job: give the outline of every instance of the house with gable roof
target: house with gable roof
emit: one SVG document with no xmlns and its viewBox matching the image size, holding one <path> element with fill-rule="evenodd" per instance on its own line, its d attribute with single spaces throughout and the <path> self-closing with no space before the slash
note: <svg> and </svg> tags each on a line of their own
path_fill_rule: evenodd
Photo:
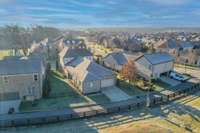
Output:
<svg viewBox="0 0 200 133">
<path fill-rule="evenodd" d="M 141 56 L 135 60 L 136 67 L 139 75 L 147 80 L 154 79 L 158 79 L 163 74 L 168 73 L 173 70 L 174 66 L 174 58 L 170 55 L 167 53 L 154 53 L 150 54 L 145 54 Z"/>
<path fill-rule="evenodd" d="M 110 87 L 115 85 L 115 82 L 116 78 L 114 72 L 96 63 L 95 61 L 87 59 L 88 58 L 77 58 L 77 59 L 70 62 L 66 64 L 65 68 L 65 72 L 67 75 L 67 76 L 73 83 L 83 94 L 87 94 L 99 92 L 104 88 Z"/>
</svg>

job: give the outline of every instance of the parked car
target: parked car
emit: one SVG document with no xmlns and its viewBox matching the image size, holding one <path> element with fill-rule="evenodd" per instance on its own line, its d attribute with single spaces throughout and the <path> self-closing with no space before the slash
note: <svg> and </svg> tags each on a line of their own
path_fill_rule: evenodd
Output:
<svg viewBox="0 0 200 133">
<path fill-rule="evenodd" d="M 180 81 L 182 81 L 182 82 L 188 79 L 185 78 L 185 77 L 173 71 L 171 72 L 170 73 L 170 78 Z"/>
</svg>

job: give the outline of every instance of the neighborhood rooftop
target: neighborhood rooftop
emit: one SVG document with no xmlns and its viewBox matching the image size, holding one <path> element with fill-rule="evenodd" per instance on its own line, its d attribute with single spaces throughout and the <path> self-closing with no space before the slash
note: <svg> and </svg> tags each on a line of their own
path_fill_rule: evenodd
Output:
<svg viewBox="0 0 200 133">
<path fill-rule="evenodd" d="M 112 75 L 114 74 L 111 70 L 107 69 L 102 66 L 98 64 L 93 61 L 89 60 L 85 58 L 84 59 L 76 68 L 77 71 L 81 77 L 82 80 L 95 80 L 101 78 L 106 78 L 104 77 Z"/>
<path fill-rule="evenodd" d="M 125 56 L 122 52 L 117 52 L 115 53 L 111 53 L 111 54 L 117 63 L 121 65 L 126 64 L 128 61 Z"/>
<path fill-rule="evenodd" d="M 33 73 L 37 73 L 43 71 L 41 69 L 42 60 L 39 58 L 33 57 L 35 58 L 28 58 L 18 57 L 14 57 L 12 58 L 5 58 L 5 59 L 0 61 L 0 75 L 7 75 L 24 74 Z"/>
<path fill-rule="evenodd" d="M 92 56 L 92 54 L 89 50 L 85 49 L 73 48 L 68 48 L 65 54 L 65 57 L 76 57 L 74 58 L 78 57 L 82 56 L 80 57 L 88 56 Z"/>
<path fill-rule="evenodd" d="M 172 61 L 175 59 L 170 55 L 166 53 L 155 53 L 153 54 L 146 54 L 142 55 L 152 64 L 153 64 L 153 65 L 162 63 Z"/>
</svg>

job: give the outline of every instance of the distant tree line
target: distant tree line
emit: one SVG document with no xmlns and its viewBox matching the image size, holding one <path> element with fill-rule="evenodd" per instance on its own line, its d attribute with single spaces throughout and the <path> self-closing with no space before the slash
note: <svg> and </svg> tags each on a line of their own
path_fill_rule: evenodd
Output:
<svg viewBox="0 0 200 133">
<path fill-rule="evenodd" d="M 61 35 L 61 31 L 58 29 L 50 27 L 37 26 L 31 27 L 21 27 L 17 25 L 6 25 L 8 26 L 1 27 L 0 30 L 0 49 L 14 49 L 16 54 L 18 49 L 22 49 L 24 55 L 27 55 L 28 51 L 28 49 L 32 43 L 34 41 L 38 42 L 45 38 L 53 39 Z"/>
</svg>

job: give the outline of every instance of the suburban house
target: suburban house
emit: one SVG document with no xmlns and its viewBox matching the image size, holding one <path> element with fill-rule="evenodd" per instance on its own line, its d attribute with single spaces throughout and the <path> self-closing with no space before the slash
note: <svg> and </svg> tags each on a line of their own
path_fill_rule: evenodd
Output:
<svg viewBox="0 0 200 133">
<path fill-rule="evenodd" d="M 159 41 L 155 44 L 154 45 L 157 53 L 158 52 L 166 52 L 172 55 L 178 55 L 180 52 L 189 50 L 193 50 L 195 46 L 192 42 L 186 41 L 179 41 L 172 39 L 168 39 L 170 40 L 161 40 Z"/>
<path fill-rule="evenodd" d="M 66 75 L 80 91 L 84 94 L 88 94 L 93 93 L 100 92 L 102 88 L 105 88 L 110 87 L 115 85 L 115 74 L 110 70 L 96 63 L 95 61 L 87 59 L 88 58 L 81 58 L 81 57 L 66 64 L 65 69 L 65 73 Z"/>
<path fill-rule="evenodd" d="M 180 45 L 180 50 L 182 51 L 191 50 L 189 51 L 193 50 L 195 45 L 190 42 L 186 41 L 188 42 L 183 42 L 183 41 L 179 43 Z"/>
<path fill-rule="evenodd" d="M 77 47 L 82 45 L 83 43 L 84 45 L 84 40 L 82 39 L 65 39 L 64 42 L 65 47 L 66 46 L 71 46 L 69 47 L 73 46 L 71 47 Z"/>
<path fill-rule="evenodd" d="M 8 57 L 3 60 L 0 61 L 0 108 L 0 114 L 7 113 L 11 110 L 13 110 L 13 112 L 18 112 L 18 109 L 21 101 L 32 101 L 36 99 L 40 99 L 42 96 L 43 81 L 45 73 L 45 69 L 41 58 L 31 57 L 32 58 L 24 57 Z"/>
<path fill-rule="evenodd" d="M 200 68 L 200 56 L 198 57 L 197 66 L 199 66 Z"/>
<path fill-rule="evenodd" d="M 170 72 L 174 67 L 174 58 L 170 55 L 166 53 L 154 53 L 152 54 L 145 54 L 141 56 L 135 60 L 135 64 L 139 75 L 147 80 L 153 79 L 157 79 L 163 74 Z"/>
<path fill-rule="evenodd" d="M 103 65 L 114 70 L 119 71 L 122 69 L 122 66 L 128 63 L 128 59 L 126 58 L 125 53 L 121 52 L 114 52 L 109 54 L 105 57 L 104 57 L 102 61 L 103 61 Z"/>
<path fill-rule="evenodd" d="M 46 38 L 37 43 L 35 42 L 33 42 L 30 48 L 30 52 L 34 54 L 35 53 L 39 54 L 38 53 L 40 54 L 43 53 L 48 49 L 46 47 L 48 42 L 48 38 Z"/>
<path fill-rule="evenodd" d="M 200 62 L 199 64 L 200 60 L 200 50 L 196 49 L 192 50 L 189 50 L 180 52 L 178 57 L 176 58 L 176 62 L 182 64 L 184 64 L 196 66 L 200 66 Z"/>
<path fill-rule="evenodd" d="M 75 60 L 80 57 L 84 57 L 89 59 L 92 60 L 93 60 L 93 56 L 91 52 L 84 46 L 83 45 L 79 45 L 75 47 L 71 47 L 67 46 L 69 47 L 66 46 L 59 54 L 59 63 L 61 68 L 64 68 L 65 64 L 69 63 L 70 61 Z"/>
<path fill-rule="evenodd" d="M 30 55 L 33 56 L 31 55 L 38 56 L 39 56 L 43 58 L 43 60 L 45 60 L 46 61 L 48 57 L 47 58 L 48 54 L 48 45 L 47 47 L 48 43 L 48 38 L 46 38 L 37 43 L 35 42 L 33 42 L 30 48 Z"/>
<path fill-rule="evenodd" d="M 178 54 L 180 48 L 179 45 L 176 40 L 170 39 L 168 40 L 161 40 L 154 44 L 154 48 L 156 49 L 156 52 L 164 52 L 168 53 L 172 55 L 174 55 Z"/>
</svg>

